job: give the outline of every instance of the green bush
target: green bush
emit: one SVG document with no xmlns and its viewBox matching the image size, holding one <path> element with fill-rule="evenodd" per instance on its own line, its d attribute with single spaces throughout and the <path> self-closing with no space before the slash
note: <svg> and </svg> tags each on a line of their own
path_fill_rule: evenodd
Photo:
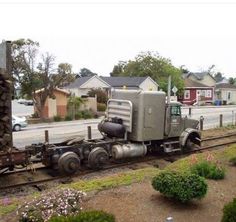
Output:
<svg viewBox="0 0 236 222">
<path fill-rule="evenodd" d="M 210 179 L 214 179 L 216 180 L 220 179 L 224 179 L 225 175 L 225 169 L 222 167 L 217 165 L 217 164 L 207 161 L 201 161 L 201 162 L 194 164 L 191 168 L 191 172 L 199 175 L 200 176 Z"/>
<path fill-rule="evenodd" d="M 30 116 L 33 118 L 39 118 L 39 114 L 36 112 L 35 112 Z"/>
<path fill-rule="evenodd" d="M 191 200 L 195 198 L 199 198 L 198 199 L 202 198 L 206 195 L 207 191 L 207 183 L 206 183 L 204 178 L 199 176 L 195 174 L 187 173 L 174 172 L 168 171 L 163 171 L 155 177 L 153 178 L 152 183 L 153 188 L 168 197 L 171 198 L 175 199 L 182 202 L 186 202 Z"/>
<path fill-rule="evenodd" d="M 61 116 L 57 116 L 59 115 L 53 117 L 53 118 L 55 122 L 57 122 L 62 121 L 62 120 Z"/>
<path fill-rule="evenodd" d="M 66 117 L 65 115 L 65 121 L 72 121 L 73 119 L 71 115 L 67 115 Z"/>
<path fill-rule="evenodd" d="M 106 213 L 102 211 L 89 211 L 85 212 L 82 212 L 77 215 L 66 217 L 55 217 L 49 220 L 49 222 L 115 222 L 115 218 L 113 215 Z"/>
<path fill-rule="evenodd" d="M 89 119 L 94 117 L 93 113 L 92 112 L 88 110 L 83 110 L 85 111 L 81 111 L 82 117 L 85 119 Z"/>
<path fill-rule="evenodd" d="M 101 112 L 104 112 L 106 109 L 106 104 L 102 103 L 97 103 L 97 110 Z"/>
<path fill-rule="evenodd" d="M 236 220 L 236 198 L 234 198 L 233 201 L 225 205 L 223 209 L 223 216 L 221 222 L 235 222 Z"/>
<path fill-rule="evenodd" d="M 75 115 L 75 118 L 76 120 L 84 118 L 83 117 L 83 116 L 81 112 L 77 112 Z"/>
<path fill-rule="evenodd" d="M 232 157 L 230 160 L 230 164 L 231 162 L 235 167 L 236 165 L 236 157 Z"/>
</svg>

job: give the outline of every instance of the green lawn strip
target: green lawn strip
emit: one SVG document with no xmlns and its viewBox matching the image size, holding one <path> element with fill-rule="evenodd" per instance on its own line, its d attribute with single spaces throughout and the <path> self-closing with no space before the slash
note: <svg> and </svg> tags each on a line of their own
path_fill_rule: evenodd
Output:
<svg viewBox="0 0 236 222">
<path fill-rule="evenodd" d="M 36 192 L 32 194 L 25 197 L 17 198 L 7 198 L 9 199 L 9 203 L 5 204 L 4 205 L 4 200 L 2 199 L 0 199 L 1 203 L 0 204 L 0 217 L 8 214 L 13 212 L 17 210 L 18 206 L 23 204 L 23 202 L 26 202 L 28 200 L 32 200 L 32 198 L 36 198 L 40 196 L 40 192 Z"/>
<path fill-rule="evenodd" d="M 213 158 L 213 161 L 216 161 L 224 165 L 226 165 L 230 162 L 229 161 L 231 158 L 236 156 L 236 145 L 235 145 L 230 146 L 230 147 L 214 151 L 196 154 L 194 154 L 195 156 L 194 158 L 193 155 L 183 158 L 169 165 L 164 169 L 166 170 L 185 171 L 189 171 L 192 164 L 194 164 L 194 162 L 197 158 L 198 161 L 205 160 L 207 160 L 207 156 L 210 154 Z"/>
<path fill-rule="evenodd" d="M 0 207 L 0 217 L 12 212 L 16 210 L 18 206 L 18 203 L 15 202 L 10 204 L 5 205 L 1 204 Z"/>
<path fill-rule="evenodd" d="M 135 170 L 117 174 L 117 175 L 108 176 L 97 179 L 87 180 L 80 180 L 80 181 L 69 184 L 64 185 L 60 185 L 61 188 L 71 188 L 84 191 L 87 192 L 97 190 L 102 190 L 116 187 L 124 185 L 129 185 L 136 182 L 140 182 L 144 180 L 144 179 L 151 178 L 156 175 L 159 171 L 160 170 L 154 167 L 147 167 L 147 168 Z"/>
</svg>

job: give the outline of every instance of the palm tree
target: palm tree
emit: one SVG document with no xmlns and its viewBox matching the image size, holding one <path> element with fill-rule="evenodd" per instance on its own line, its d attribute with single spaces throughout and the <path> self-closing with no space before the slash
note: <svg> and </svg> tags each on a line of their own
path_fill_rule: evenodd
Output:
<svg viewBox="0 0 236 222">
<path fill-rule="evenodd" d="M 75 114 L 78 112 L 81 105 L 82 104 L 84 103 L 83 99 L 81 97 L 71 96 L 70 96 L 68 100 L 67 106 L 69 111 L 73 112 L 72 113 L 73 120 L 74 118 L 75 120 Z"/>
</svg>

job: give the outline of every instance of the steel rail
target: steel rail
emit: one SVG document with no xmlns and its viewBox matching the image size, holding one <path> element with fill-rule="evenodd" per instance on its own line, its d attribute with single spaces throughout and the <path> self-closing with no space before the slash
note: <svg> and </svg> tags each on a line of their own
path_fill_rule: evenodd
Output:
<svg viewBox="0 0 236 222">
<path fill-rule="evenodd" d="M 15 184 L 4 186 L 0 186 L 0 190 L 4 190 L 9 189 L 25 186 L 31 186 L 47 182 L 55 181 L 61 179 L 71 179 L 75 177 L 87 175 L 93 173 L 95 173 L 99 171 L 104 171 L 123 167 L 127 167 L 134 164 L 143 163 L 151 161 L 165 158 L 166 156 L 161 155 L 159 156 L 146 156 L 145 158 L 132 160 L 127 162 L 116 162 L 99 170 L 86 169 L 75 174 L 70 176 L 66 175 L 62 175 L 48 178 L 39 180 L 23 182 L 24 183 Z M 222 142 L 218 144 L 204 146 L 198 149 L 192 150 L 183 154 L 187 155 L 198 152 L 203 152 L 206 150 L 212 149 L 214 148 L 221 147 L 236 143 L 236 139 L 232 141 Z M 236 134 L 229 134 L 227 135 L 214 137 L 210 137 L 203 140 L 201 141 L 206 141 L 220 139 L 229 137 L 234 136 L 236 136 Z M 166 157 L 175 157 L 179 155 L 173 155 L 169 156 Z M 25 171 L 23 171 L 17 171 L 14 173 L 21 173 Z M 44 167 L 40 167 L 42 168 L 37 168 L 40 170 L 46 168 Z"/>
</svg>

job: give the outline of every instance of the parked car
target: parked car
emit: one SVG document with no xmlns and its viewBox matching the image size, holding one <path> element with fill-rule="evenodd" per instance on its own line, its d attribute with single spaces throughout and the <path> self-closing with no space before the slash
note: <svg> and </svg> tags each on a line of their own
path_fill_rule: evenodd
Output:
<svg viewBox="0 0 236 222">
<path fill-rule="evenodd" d="M 22 127 L 23 128 L 27 126 L 27 122 L 25 117 L 18 117 L 14 115 L 12 115 L 12 127 L 13 131 L 20 131 Z"/>
<path fill-rule="evenodd" d="M 18 99 L 18 101 L 16 101 L 20 104 L 24 104 L 26 100 L 24 99 Z"/>
<path fill-rule="evenodd" d="M 25 100 L 24 105 L 30 106 L 28 105 L 33 105 L 33 100 Z"/>
</svg>

